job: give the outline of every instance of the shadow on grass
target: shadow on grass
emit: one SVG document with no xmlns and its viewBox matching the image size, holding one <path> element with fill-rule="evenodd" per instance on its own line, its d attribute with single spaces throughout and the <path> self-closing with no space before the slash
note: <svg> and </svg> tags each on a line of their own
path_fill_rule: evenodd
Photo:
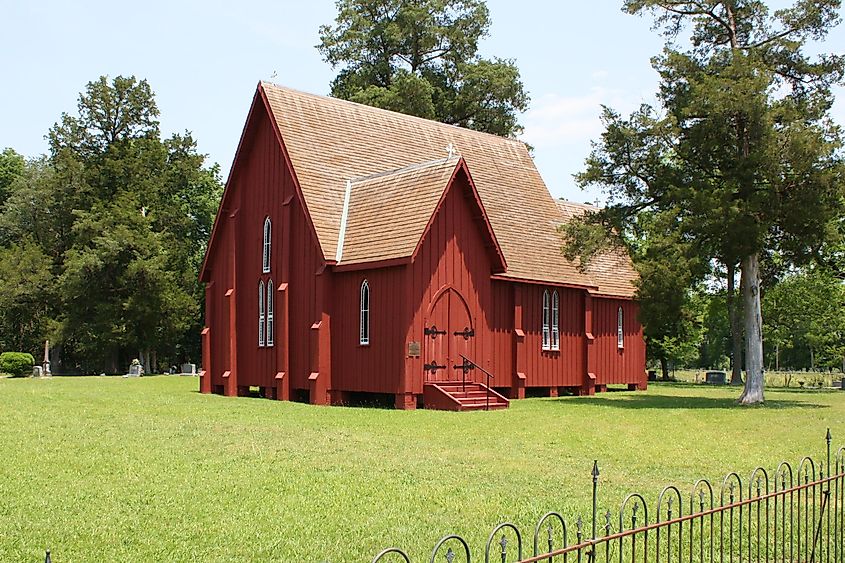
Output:
<svg viewBox="0 0 845 563">
<path fill-rule="evenodd" d="M 691 396 L 674 396 L 639 394 L 632 394 L 624 397 L 575 397 L 558 399 L 557 403 L 563 405 L 575 401 L 587 405 L 593 405 L 624 409 L 782 409 L 786 408 L 805 409 L 829 408 L 829 405 L 793 400 L 776 399 L 766 401 L 763 405 L 746 407 L 738 405 L 736 398 L 726 398 Z"/>
</svg>

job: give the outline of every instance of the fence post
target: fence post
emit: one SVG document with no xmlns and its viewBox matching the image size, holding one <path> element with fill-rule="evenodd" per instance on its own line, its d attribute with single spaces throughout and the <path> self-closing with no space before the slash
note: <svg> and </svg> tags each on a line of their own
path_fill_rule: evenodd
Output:
<svg viewBox="0 0 845 563">
<path fill-rule="evenodd" d="M 597 536 L 597 528 L 596 524 L 597 518 L 597 487 L 598 479 L 600 474 L 598 469 L 597 460 L 594 460 L 593 468 L 591 473 L 593 481 L 592 500 L 592 540 L 595 541 Z"/>
</svg>

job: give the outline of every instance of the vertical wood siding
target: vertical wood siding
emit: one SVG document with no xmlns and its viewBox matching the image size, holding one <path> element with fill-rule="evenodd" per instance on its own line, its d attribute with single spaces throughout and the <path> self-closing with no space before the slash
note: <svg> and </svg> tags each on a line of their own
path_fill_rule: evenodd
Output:
<svg viewBox="0 0 845 563">
<path fill-rule="evenodd" d="M 526 349 L 525 381 L 526 387 L 542 387 L 581 386 L 585 376 L 583 372 L 585 343 L 583 327 L 584 309 L 583 301 L 584 292 L 580 290 L 531 284 L 521 284 L 521 291 L 523 314 L 524 345 Z M 542 350 L 542 314 L 543 294 L 546 289 L 551 294 L 554 290 L 558 291 L 560 301 L 559 312 L 560 351 Z"/>
<path fill-rule="evenodd" d="M 295 193 L 293 179 L 264 106 L 259 103 L 254 108 L 238 159 L 234 164 L 228 189 L 233 192 L 219 226 L 226 231 L 232 227 L 227 216 L 237 209 L 236 253 L 237 257 L 236 287 L 237 310 L 238 386 L 273 386 L 275 375 L 280 369 L 276 347 L 289 345 L 291 386 L 296 389 L 307 389 L 310 366 L 311 326 L 320 316 L 315 310 L 315 275 L 322 262 L 320 252 L 313 241 L 302 205 Z M 229 236 L 220 236 L 215 240 L 217 247 L 209 258 L 212 280 L 211 303 L 207 305 L 208 324 L 211 328 L 213 385 L 221 385 L 220 376 L 228 364 L 227 342 L 228 334 L 225 328 L 225 292 L 231 286 L 232 274 L 228 266 L 233 249 L 228 246 Z M 272 279 L 274 289 L 285 281 L 290 287 L 289 342 L 279 338 L 285 312 L 278 294 L 275 290 L 275 343 L 274 347 L 258 347 L 258 291 L 259 279 L 267 283 Z M 262 272 L 263 223 L 267 215 L 272 221 L 271 269 L 266 275 Z M 284 220 L 287 215 L 291 224 L 285 229 Z M 290 241 L 283 240 L 284 232 L 289 232 Z M 285 213 L 285 201 L 291 208 Z"/>
<path fill-rule="evenodd" d="M 407 348 L 403 338 L 407 329 L 406 298 L 407 266 L 391 267 L 334 274 L 333 281 L 334 285 L 332 319 L 332 387 L 337 390 L 357 392 L 399 393 L 404 354 Z M 368 345 L 361 345 L 359 338 L 360 285 L 366 278 L 370 292 L 370 336 Z"/>
<path fill-rule="evenodd" d="M 593 298 L 594 316 L 593 322 L 596 354 L 596 385 L 646 383 L 645 367 L 645 344 L 643 339 L 642 328 L 637 318 L 639 308 L 635 302 L 608 298 Z M 620 305 L 623 309 L 623 323 L 624 347 L 620 350 L 617 345 L 617 313 Z"/>
<path fill-rule="evenodd" d="M 493 307 L 491 263 L 483 234 L 483 219 L 472 198 L 472 194 L 466 176 L 461 172 L 456 176 L 432 222 L 414 262 L 410 266 L 410 282 L 407 300 L 413 306 L 410 325 L 404 336 L 402 351 L 405 358 L 405 392 L 421 394 L 424 381 L 423 366 L 425 355 L 425 338 L 423 333 L 429 310 L 439 292 L 448 287 L 459 293 L 467 305 L 476 330 L 471 347 L 474 361 L 504 380 L 509 370 L 493 363 L 496 357 L 490 314 Z M 421 342 L 422 354 L 419 358 L 407 358 L 407 344 L 411 341 Z M 484 382 L 483 374 L 476 370 L 468 374 L 468 379 Z"/>
</svg>

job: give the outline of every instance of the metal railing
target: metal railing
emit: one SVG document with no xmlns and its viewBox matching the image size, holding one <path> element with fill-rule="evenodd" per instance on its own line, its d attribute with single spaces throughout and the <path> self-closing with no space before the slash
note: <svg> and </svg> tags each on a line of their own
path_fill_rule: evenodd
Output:
<svg viewBox="0 0 845 563">
<path fill-rule="evenodd" d="M 478 368 L 486 377 L 486 397 L 485 410 L 489 411 L 490 393 L 490 380 L 495 378 L 494 375 L 461 353 L 460 355 L 466 365 L 470 365 L 473 369 Z M 464 385 L 465 387 L 466 370 L 464 370 Z"/>
<path fill-rule="evenodd" d="M 781 462 L 772 474 L 762 467 L 754 468 L 745 484 L 738 473 L 730 472 L 715 488 L 706 478 L 695 481 L 687 497 L 674 485 L 667 486 L 659 494 L 651 516 L 645 498 L 636 492 L 625 497 L 617 512 L 598 513 L 599 466 L 594 462 L 592 472 L 592 517 L 589 535 L 581 517 L 576 518 L 574 533 L 559 512 L 545 513 L 533 528 L 532 555 L 525 558 L 523 534 L 515 524 L 508 522 L 498 525 L 489 536 L 483 551 L 483 562 L 497 561 L 503 563 L 575 562 L 634 563 L 768 562 L 845 563 L 845 446 L 831 458 L 831 435 L 829 429 L 826 436 L 827 453 L 823 464 L 805 456 L 795 468 L 788 462 Z M 469 563 L 473 554 L 468 542 L 458 535 L 449 534 L 436 544 L 429 558 L 430 563 Z M 394 546 L 376 555 L 372 563 L 412 562 L 411 556 Z"/>
</svg>

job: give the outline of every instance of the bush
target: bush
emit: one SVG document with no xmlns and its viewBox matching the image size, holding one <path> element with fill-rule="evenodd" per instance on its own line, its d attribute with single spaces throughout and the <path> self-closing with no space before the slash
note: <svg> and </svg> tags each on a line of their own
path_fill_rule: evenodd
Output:
<svg viewBox="0 0 845 563">
<path fill-rule="evenodd" d="M 5 372 L 18 377 L 26 376 L 31 374 L 34 366 L 34 359 L 32 355 L 28 353 L 18 352 L 5 352 L 0 355 L 0 372 Z"/>
</svg>

